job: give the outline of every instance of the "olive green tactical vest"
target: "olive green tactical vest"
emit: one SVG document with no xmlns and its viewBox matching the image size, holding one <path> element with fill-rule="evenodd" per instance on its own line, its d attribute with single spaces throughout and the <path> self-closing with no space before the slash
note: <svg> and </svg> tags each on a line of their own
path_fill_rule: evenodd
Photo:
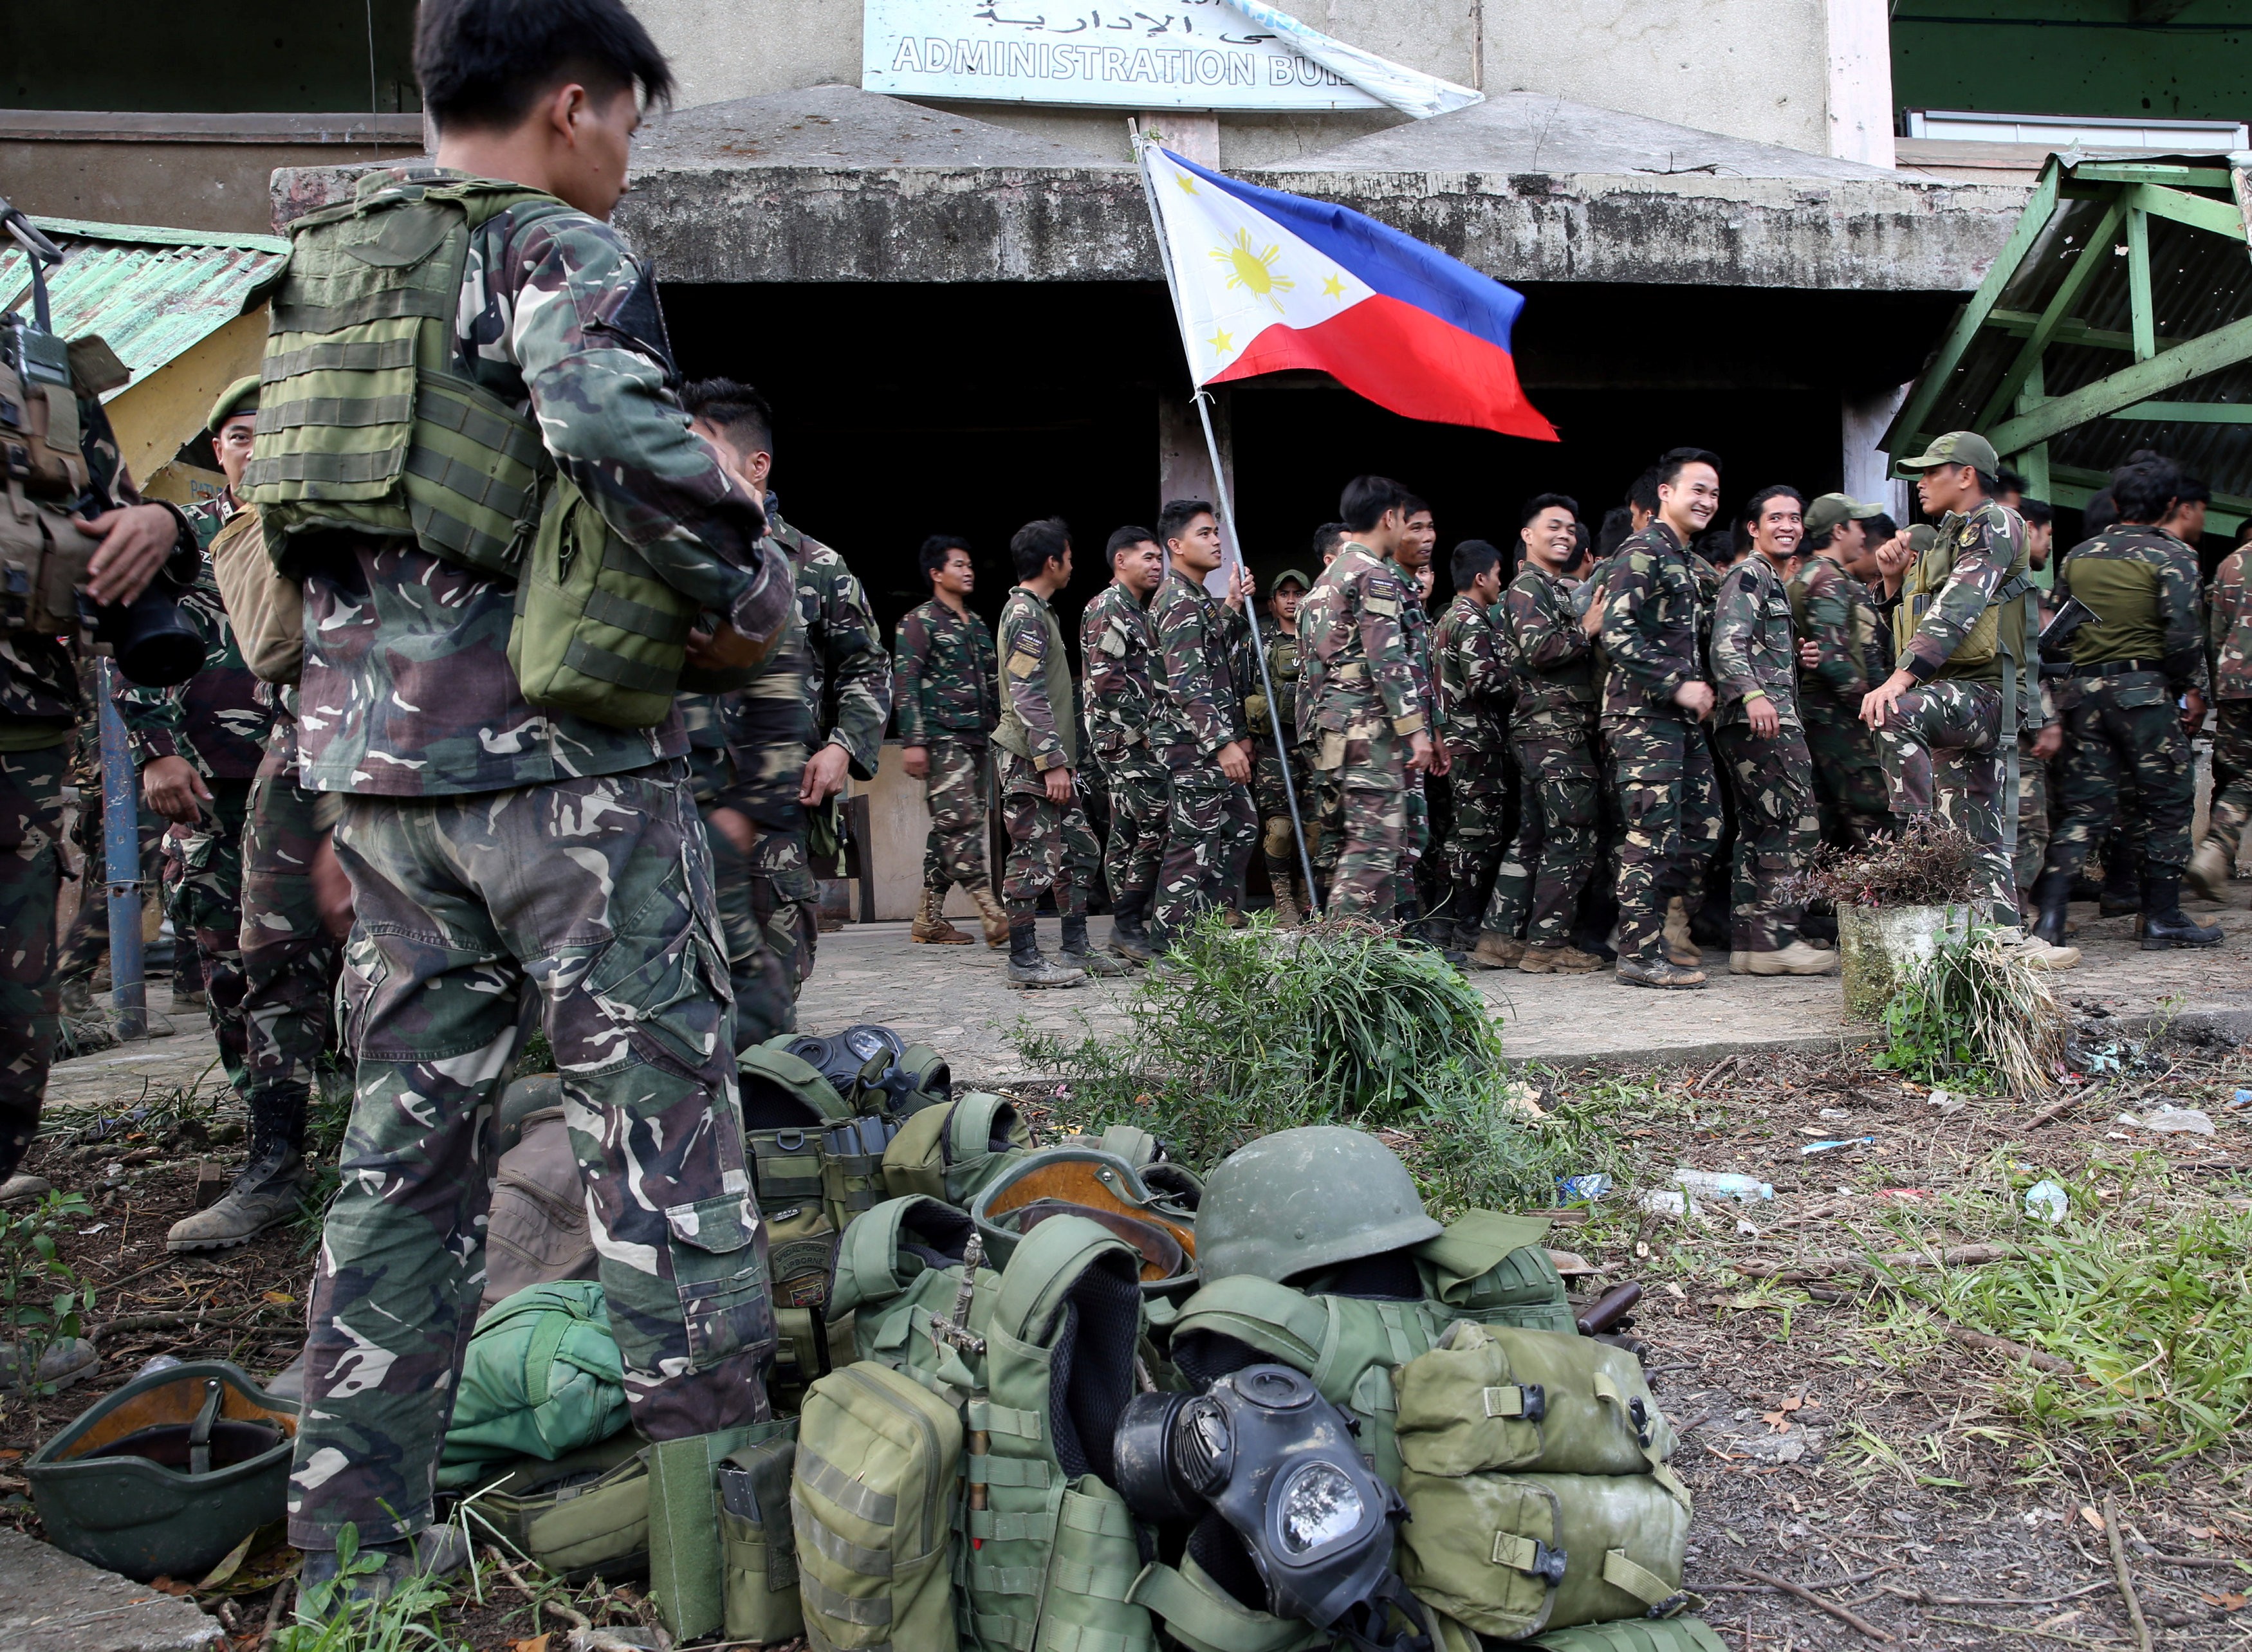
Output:
<svg viewBox="0 0 2252 1652">
<path fill-rule="evenodd" d="M 1077 763 L 1079 720 L 1074 712 L 1074 684 L 1061 632 L 1051 605 L 1020 587 L 1008 600 L 1036 603 L 1048 637 L 1043 679 L 1053 718 L 1067 766 Z M 1016 706 L 1023 684 L 1040 664 L 1026 656 L 1013 652 L 1001 662 L 1000 684 L 1002 714 L 992 736 L 995 744 L 1023 759 L 1032 755 L 1029 729 Z"/>
<path fill-rule="evenodd" d="M 2005 507 L 1995 507 L 2001 511 L 2013 553 L 2003 580 L 1976 623 L 1946 663 L 1935 674 L 1935 680 L 2002 681 L 2004 656 L 2020 665 L 2027 661 L 2026 603 L 2021 600 L 2031 588 L 2026 535 L 2022 519 Z M 1908 571 L 1893 621 L 1895 656 L 1905 653 L 1920 624 L 1950 580 L 1970 524 L 1970 517 L 1951 514 L 1929 547 Z"/>
<path fill-rule="evenodd" d="M 2137 525 L 2123 525 L 2116 533 L 2075 550 L 2063 562 L 2061 584 L 2065 593 L 2094 612 L 2095 621 L 2082 625 L 2073 637 L 2069 656 L 2076 667 L 2134 660 L 2160 662 L 2166 653 L 2165 619 L 2161 608 L 2159 568 L 2137 557 L 2089 554 L 2136 536 L 2155 538 L 2157 531 Z"/>
</svg>

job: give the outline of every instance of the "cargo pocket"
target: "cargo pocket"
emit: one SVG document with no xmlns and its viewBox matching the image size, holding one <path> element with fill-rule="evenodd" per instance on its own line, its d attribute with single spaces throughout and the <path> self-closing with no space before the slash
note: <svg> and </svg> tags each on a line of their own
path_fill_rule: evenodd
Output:
<svg viewBox="0 0 2252 1652">
<path fill-rule="evenodd" d="M 771 1349 L 775 1336 L 765 1255 L 755 1216 L 743 1194 L 726 1194 L 666 1208 L 664 1214 L 671 1237 L 671 1253 L 674 1283 L 683 1315 L 691 1371 L 705 1371 L 741 1353 Z"/>
<path fill-rule="evenodd" d="M 2114 705 L 2123 711 L 2150 709 L 2168 703 L 2172 697 L 2164 684 L 2157 681 L 2122 683 L 2112 690 L 2111 697 Z"/>
<path fill-rule="evenodd" d="M 668 877 L 636 919 L 661 905 L 671 918 L 671 931 L 661 940 L 645 933 L 640 921 L 631 921 L 596 956 L 585 978 L 584 989 L 625 1032 L 631 1048 L 644 1059 L 697 1077 L 724 1044 L 729 1002 L 726 971 L 685 899 L 676 877 Z"/>
<path fill-rule="evenodd" d="M 340 1049 L 357 1059 L 365 1055 L 364 1040 L 371 1004 L 388 975 L 388 964 L 365 936 L 355 936 L 346 947 L 336 991 L 335 1010 Z"/>
</svg>

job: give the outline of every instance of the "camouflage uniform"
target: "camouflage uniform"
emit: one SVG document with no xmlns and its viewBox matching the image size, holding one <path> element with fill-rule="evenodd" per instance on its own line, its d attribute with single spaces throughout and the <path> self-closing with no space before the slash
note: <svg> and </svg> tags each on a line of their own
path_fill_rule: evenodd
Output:
<svg viewBox="0 0 2252 1652">
<path fill-rule="evenodd" d="M 2016 922 L 2017 899 L 2014 870 L 2004 857 L 2005 762 L 1998 745 L 2002 705 L 2000 656 L 1965 668 L 1950 663 L 2005 582 L 2024 542 L 2024 524 L 2012 511 L 1989 499 L 1966 515 L 1950 511 L 1940 523 L 1932 557 L 1953 549 L 1952 574 L 1936 593 L 1896 663 L 1916 680 L 1899 698 L 1877 736 L 1894 816 L 1901 821 L 1937 813 L 1971 837 L 1981 851 L 1974 898 L 1989 906 L 1999 923 Z M 2043 717 L 2036 670 L 2019 672 L 2020 745 L 2029 744 Z"/>
<path fill-rule="evenodd" d="M 1788 875 L 1804 867 L 1819 838 L 1808 746 L 1799 718 L 1795 636 L 1790 604 L 1781 576 L 1765 556 L 1755 552 L 1733 566 L 1720 584 L 1713 620 L 1709 658 L 1716 689 L 1715 742 L 1734 788 L 1738 831 L 1731 895 L 1731 948 L 1735 951 L 1779 951 L 1796 938 L 1804 901 L 1785 898 L 1778 886 Z M 1750 731 L 1749 701 L 1766 698 L 1780 723 L 1774 736 L 1760 739 Z"/>
<path fill-rule="evenodd" d="M 1157 705 L 1157 633 L 1148 609 L 1135 594 L 1114 580 L 1088 604 L 1081 619 L 1081 658 L 1084 663 L 1083 712 L 1090 769 L 1100 770 L 1109 809 L 1103 870 L 1115 911 L 1132 920 L 1148 913 L 1157 883 L 1171 801 L 1171 775 L 1152 739 L 1165 735 L 1170 726 Z"/>
<path fill-rule="evenodd" d="M 244 986 L 240 1009 L 247 1024 L 247 1060 L 254 1094 L 265 1099 L 265 1117 L 253 1101 L 250 1162 L 254 1164 L 271 1144 L 302 1150 L 306 1107 L 316 1065 L 334 1050 L 332 1001 L 341 951 L 322 920 L 309 871 L 316 854 L 340 815 L 341 798 L 301 787 L 295 719 L 289 707 L 295 691 L 267 688 L 276 711 L 258 772 L 251 785 L 241 840 L 242 913 L 240 942 Z"/>
<path fill-rule="evenodd" d="M 1435 746 L 1443 737 L 1443 711 L 1435 675 L 1430 621 L 1422 605 L 1420 587 L 1413 574 L 1394 559 L 1387 561 L 1387 568 L 1408 592 L 1409 599 L 1402 615 L 1405 645 L 1414 670 L 1421 706 Z M 1417 871 L 1432 849 L 1432 805 L 1428 789 L 1431 778 L 1428 774 L 1412 776 L 1403 794 L 1404 823 L 1400 860 L 1400 900 L 1411 899 L 1417 886 Z"/>
<path fill-rule="evenodd" d="M 1046 795 L 1044 777 L 1050 769 L 1078 766 L 1077 728 L 1071 711 L 1069 664 L 1051 604 L 1021 585 L 1011 590 L 996 628 L 996 649 L 1001 663 L 1002 717 L 994 732 L 1004 824 L 1011 843 L 1002 884 L 1002 898 L 1012 923 L 1033 917 L 1042 891 L 1052 892 L 1060 916 L 1084 916 L 1087 895 L 1099 868 L 1101 850 L 1076 795 L 1060 806 Z"/>
<path fill-rule="evenodd" d="M 906 614 L 897 628 L 894 653 L 896 726 L 902 746 L 924 746 L 928 760 L 925 790 L 931 816 L 923 872 L 925 887 L 942 893 L 955 883 L 971 892 L 990 889 L 986 846 L 987 807 L 993 771 L 989 737 L 998 716 L 997 663 L 991 637 L 973 614 L 961 614 L 935 597 Z"/>
<path fill-rule="evenodd" d="M 2215 721 L 2213 751 L 2213 788 L 2206 845 L 2221 857 L 2213 887 L 2220 888 L 2235 868 L 2248 820 L 2252 820 L 2252 574 L 2242 547 L 2220 563 L 2208 591 L 2207 627 Z"/>
<path fill-rule="evenodd" d="M 1570 942 L 1579 897 L 1595 868 L 1599 775 L 1595 744 L 1596 696 L 1591 663 L 1593 643 L 1582 628 L 1569 582 L 1528 559 L 1503 597 L 1502 608 L 1519 677 L 1510 733 L 1522 779 L 1524 820 L 1514 855 L 1532 882 L 1526 940 L 1536 946 L 1558 948 Z M 1490 907 L 1484 927 L 1500 928 Z"/>
<path fill-rule="evenodd" d="M 675 699 L 689 747 L 686 756 L 690 788 L 705 830 L 713 871 L 715 908 L 735 1004 L 734 1040 L 739 1052 L 760 1044 L 791 1025 L 795 994 L 787 954 L 768 943 L 765 927 L 754 905 L 750 857 L 714 819 L 719 809 L 737 807 L 731 800 L 746 769 L 745 753 L 733 742 L 744 722 L 740 691 L 681 694 Z"/>
<path fill-rule="evenodd" d="M 1271 885 L 1277 892 L 1296 887 L 1303 878 L 1292 823 L 1291 791 L 1285 787 L 1285 763 L 1310 850 L 1317 828 L 1314 788 L 1296 718 L 1296 687 L 1300 673 L 1299 632 L 1282 629 L 1279 623 L 1261 633 L 1275 703 L 1268 705 L 1254 666 L 1248 680 L 1247 716 L 1254 740 L 1254 797 L 1260 821 L 1262 847 Z"/>
<path fill-rule="evenodd" d="M 184 874 L 168 906 L 176 936 L 191 939 L 203 963 L 207 1009 L 224 1070 L 252 1115 L 254 1135 L 265 1141 L 301 1135 L 303 1095 L 266 1095 L 253 1077 L 244 1000 L 242 835 L 251 793 L 274 718 L 271 698 L 245 662 L 215 581 L 206 566 L 178 607 L 205 639 L 205 663 L 187 683 L 160 691 L 121 684 L 115 698 L 128 732 L 137 774 L 159 759 L 174 756 L 188 762 L 212 793 L 198 822 L 179 832 Z M 237 508 L 229 496 L 187 511 L 205 547 Z"/>
<path fill-rule="evenodd" d="M 1509 813 L 1517 787 L 1516 766 L 1509 748 L 1509 718 L 1513 693 L 1508 638 L 1492 611 L 1458 593 L 1433 630 L 1432 650 L 1449 764 L 1446 780 L 1454 816 L 1443 851 L 1444 904 L 1431 913 L 1449 924 L 1473 927 L 1484 906 L 1490 879 L 1495 911 L 1503 915 L 1495 927 L 1512 936 L 1521 917 L 1530 882 L 1524 865 L 1504 855 L 1509 844 Z"/>
<path fill-rule="evenodd" d="M 834 744 L 848 753 L 850 774 L 863 781 L 872 781 L 891 706 L 893 667 L 863 588 L 837 552 L 783 522 L 771 492 L 765 498 L 769 540 L 794 572 L 795 607 L 784 631 L 748 684 L 728 702 L 729 735 L 736 776 L 719 801 L 747 816 L 757 832 L 747 857 L 750 907 L 766 948 L 780 963 L 758 966 L 756 991 L 736 1005 L 741 1041 L 796 1029 L 795 1002 L 814 965 L 818 931 L 818 890 L 810 864 L 808 812 L 798 798 L 803 768 L 821 744 Z"/>
<path fill-rule="evenodd" d="M 1171 781 L 1165 838 L 1151 920 L 1153 942 L 1180 932 L 1206 905 L 1238 906 L 1244 868 L 1258 834 L 1256 813 L 1247 785 L 1228 779 L 1218 766 L 1220 748 L 1246 737 L 1242 689 L 1234 674 L 1235 649 L 1248 625 L 1240 610 L 1228 607 L 1178 569 L 1171 569 L 1150 600 L 1149 615 L 1157 642 L 1152 742 Z"/>
<path fill-rule="evenodd" d="M 1401 580 L 1391 562 L 1348 538 L 1314 585 L 1300 610 L 1301 673 L 1296 703 L 1298 727 L 1317 746 L 1311 761 L 1324 785 L 1324 855 L 1336 849 L 1329 909 L 1333 915 L 1390 922 L 1402 887 L 1401 847 L 1407 818 L 1405 795 L 1414 777 L 1407 767 L 1412 737 L 1428 731 L 1421 689 L 1409 650 L 1406 612 L 1417 605 L 1415 587 Z"/>
<path fill-rule="evenodd" d="M 2209 680 L 2193 557 L 2180 541 L 2159 528 L 2123 524 L 2075 547 L 2062 560 L 2056 580 L 2062 597 L 2076 597 L 2096 614 L 2074 635 L 2070 652 L 2080 704 L 2069 713 L 2074 740 L 2059 786 L 2060 818 L 2052 833 L 2046 869 L 2076 876 L 2114 820 L 2121 777 L 2130 774 L 2143 813 L 2144 863 L 2152 873 L 2179 875 L 2189 862 L 2195 768 L 2177 700 L 2193 689 L 2202 693 Z"/>
<path fill-rule="evenodd" d="M 398 1538 L 429 1523 L 436 1463 L 484 1276 L 479 1252 L 493 1160 L 492 1108 L 518 1045 L 519 997 L 534 991 L 556 1059 L 634 1425 L 652 1440 L 699 1434 L 762 1419 L 774 1338 L 765 1252 L 743 1154 L 727 982 L 705 843 L 689 789 L 681 718 L 629 730 L 528 705 L 506 657 L 515 588 L 400 540 L 339 533 L 308 548 L 305 657 L 298 701 L 302 771 L 309 788 L 346 795 L 333 842 L 354 890 L 357 919 L 339 992 L 344 1045 L 358 1060 L 356 1094 L 313 1287 L 303 1411 L 291 1478 L 289 1539 L 302 1549 L 328 1550 L 347 1521 L 365 1542 Z M 472 233 L 451 369 L 534 416 L 557 463 L 666 581 L 752 638 L 774 638 L 793 606 L 789 565 L 761 540 L 761 512 L 685 426 L 662 343 L 638 337 L 632 318 L 655 309 L 643 272 L 611 227 L 537 204 L 500 212 Z"/>
<path fill-rule="evenodd" d="M 2054 760 L 2034 757 L 2028 740 L 2020 744 L 2017 846 L 2013 860 L 2013 876 L 2020 892 L 2031 889 L 2043 868 L 2052 829 L 2050 802 L 2057 765 Z M 2057 723 L 2060 716 L 2049 685 L 2045 681 L 2040 688 L 2045 725 Z"/>
<path fill-rule="evenodd" d="M 1720 809 L 1712 746 L 1699 722 L 1672 697 L 1686 683 L 1705 680 L 1703 641 L 1709 604 L 1703 559 L 1693 557 L 1664 522 L 1654 521 L 1616 552 L 1601 634 L 1606 663 L 1602 727 L 1626 830 L 1616 875 L 1619 914 L 1618 956 L 1655 963 L 1669 899 L 1680 895 L 1692 915 L 1702 901 L 1706 871 L 1720 838 Z"/>
<path fill-rule="evenodd" d="M 1873 734 L 1859 717 L 1866 692 L 1889 674 L 1889 653 L 1873 600 L 1864 585 L 1830 557 L 1811 553 L 1786 587 L 1799 638 L 1817 644 L 1820 660 L 1801 686 L 1800 710 L 1825 838 L 1840 844 L 1866 844 L 1887 827 L 1889 807 L 1884 775 Z"/>
</svg>

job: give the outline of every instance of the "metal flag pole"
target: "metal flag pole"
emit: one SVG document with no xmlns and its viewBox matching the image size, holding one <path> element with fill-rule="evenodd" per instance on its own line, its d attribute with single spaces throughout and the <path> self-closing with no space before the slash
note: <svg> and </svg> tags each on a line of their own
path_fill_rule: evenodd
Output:
<svg viewBox="0 0 2252 1652">
<path fill-rule="evenodd" d="M 1317 916 L 1321 907 L 1291 767 L 1289 749 L 1284 745 L 1281 711 L 1275 693 L 1256 613 L 1255 592 L 1246 592 L 1244 607 L 1274 737 L 1301 869 L 1305 879 L 1307 913 Z M 1185 358 L 1192 364 L 1185 315 L 1146 152 L 1153 146 L 1137 128 L 1131 135 L 1162 266 L 1184 342 Z M 1240 535 L 1210 414 L 1211 395 L 1199 384 L 1192 391 L 1207 448 L 1224 538 L 1236 567 L 1245 566 Z"/>
</svg>

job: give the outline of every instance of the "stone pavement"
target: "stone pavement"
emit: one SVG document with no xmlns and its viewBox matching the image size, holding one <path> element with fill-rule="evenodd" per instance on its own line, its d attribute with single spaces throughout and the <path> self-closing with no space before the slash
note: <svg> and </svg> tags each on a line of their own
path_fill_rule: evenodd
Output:
<svg viewBox="0 0 2252 1652">
<path fill-rule="evenodd" d="M 1729 975 L 1724 952 L 1706 954 L 1711 984 L 1703 991 L 1669 993 L 1621 987 L 1609 970 L 1579 977 L 1473 970 L 1472 982 L 1494 1007 L 1511 1058 L 1561 1064 L 1713 1060 L 1730 1052 L 1830 1047 L 1870 1039 L 1873 1030 L 1845 1022 L 1838 977 L 1757 978 Z M 1033 1076 L 1008 1037 L 1022 1021 L 1052 1031 L 1115 1031 L 1126 1024 L 1118 1007 L 1132 978 L 1092 981 L 1081 989 L 1019 992 L 1005 985 L 1003 954 L 983 946 L 942 947 L 912 944 L 905 923 L 849 926 L 820 937 L 817 965 L 798 1007 L 802 1029 L 826 1035 L 858 1021 L 881 1021 L 944 1053 L 959 1079 L 989 1083 Z M 2132 918 L 2097 920 L 2094 906 L 2075 906 L 2083 963 L 2056 978 L 2061 997 L 2091 1003 L 2131 1022 L 2178 998 L 2183 1021 L 2203 1021 L 2252 1040 L 2252 915 L 2240 903 L 2226 913 L 2201 900 L 2186 908 L 2203 920 L 2220 914 L 2229 938 L 2213 951 L 2143 953 L 2131 937 Z M 1042 946 L 1055 950 L 1055 926 L 1042 922 Z M 1100 938 L 1109 920 L 1094 918 L 1089 929 Z"/>
<path fill-rule="evenodd" d="M 0 1528 L 0 1645 L 13 1652 L 196 1652 L 225 1645 L 224 1627 L 191 1602 L 98 1568 L 10 1529 Z"/>
</svg>

